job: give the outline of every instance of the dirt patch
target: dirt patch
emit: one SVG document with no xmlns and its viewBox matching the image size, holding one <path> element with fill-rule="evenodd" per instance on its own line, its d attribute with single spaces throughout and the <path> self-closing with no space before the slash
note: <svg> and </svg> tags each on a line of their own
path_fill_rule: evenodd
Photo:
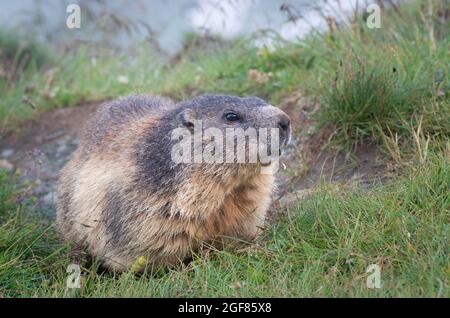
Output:
<svg viewBox="0 0 450 318">
<path fill-rule="evenodd" d="M 93 102 L 74 107 L 58 109 L 41 114 L 36 118 L 25 123 L 19 127 L 18 131 L 8 133 L 1 138 L 1 148 L 13 148 L 17 150 L 29 150 L 40 147 L 48 143 L 61 138 L 78 138 L 82 128 L 83 124 L 87 119 L 91 113 L 95 111 L 101 103 L 99 102 Z"/>
<path fill-rule="evenodd" d="M 279 209 L 293 206 L 300 200 L 311 194 L 314 187 L 320 182 L 339 183 L 354 183 L 362 187 L 368 187 L 376 181 L 384 180 L 386 170 L 385 161 L 381 152 L 376 144 L 366 144 L 359 147 L 356 152 L 351 155 L 342 151 L 334 151 L 323 148 L 332 132 L 330 128 L 317 129 L 317 124 L 314 120 L 314 115 L 319 109 L 319 105 L 300 93 L 293 93 L 279 106 L 290 115 L 293 126 L 293 139 L 281 161 L 281 172 L 278 177 L 279 190 L 269 217 L 276 218 Z"/>
</svg>

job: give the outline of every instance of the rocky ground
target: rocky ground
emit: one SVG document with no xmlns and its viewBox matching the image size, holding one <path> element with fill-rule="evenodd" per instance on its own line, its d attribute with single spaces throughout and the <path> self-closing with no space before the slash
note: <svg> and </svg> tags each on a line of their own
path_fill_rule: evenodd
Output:
<svg viewBox="0 0 450 318">
<path fill-rule="evenodd" d="M 322 180 L 329 182 L 352 182 L 357 181 L 360 185 L 370 184 L 373 179 L 379 179 L 384 177 L 384 167 L 375 146 L 367 145 L 360 148 L 351 160 L 342 153 L 326 151 L 322 149 L 327 137 L 326 130 L 316 131 L 312 116 L 317 109 L 317 105 L 304 98 L 299 94 L 293 94 L 282 103 L 281 107 L 291 116 L 294 129 L 294 136 L 293 141 L 282 160 L 280 167 L 279 182 L 279 189 L 276 195 L 270 218 L 274 219 L 279 208 L 289 206 L 310 194 L 314 186 Z M 26 123 L 16 131 L 7 133 L 3 136 L 0 147 L 0 168 L 5 168 L 11 171 L 20 171 L 21 178 L 30 182 L 30 190 L 37 199 L 38 210 L 43 211 L 47 217 L 53 218 L 55 214 L 56 183 L 59 171 L 68 160 L 71 154 L 77 147 L 84 123 L 91 113 L 96 110 L 100 103 L 90 103 L 75 107 L 56 110 L 43 114 L 34 120 Z"/>
</svg>

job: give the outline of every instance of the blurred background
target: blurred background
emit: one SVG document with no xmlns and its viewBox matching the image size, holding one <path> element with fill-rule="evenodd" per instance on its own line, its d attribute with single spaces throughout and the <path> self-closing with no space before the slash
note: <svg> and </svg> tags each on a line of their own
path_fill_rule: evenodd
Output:
<svg viewBox="0 0 450 318">
<path fill-rule="evenodd" d="M 9 31 L 29 36 L 39 41 L 61 46 L 68 46 L 75 41 L 94 42 L 123 47 L 128 47 L 144 41 L 150 42 L 166 53 L 173 55 L 181 50 L 186 34 L 218 35 L 228 40 L 237 36 L 250 35 L 256 32 L 274 32 L 286 40 L 295 40 L 302 37 L 314 28 L 323 29 L 327 26 L 323 16 L 330 16 L 340 19 L 373 1 L 346 0 L 342 1 L 310 0 L 274 0 L 270 1 L 254 0 L 168 0 L 142 0 L 134 1 L 116 0 L 112 1 L 96 0 L 32 0 L 14 1 L 0 0 L 0 26 Z M 79 4 L 82 9 L 82 29 L 72 31 L 64 26 L 67 17 L 66 6 L 72 3 Z"/>
</svg>

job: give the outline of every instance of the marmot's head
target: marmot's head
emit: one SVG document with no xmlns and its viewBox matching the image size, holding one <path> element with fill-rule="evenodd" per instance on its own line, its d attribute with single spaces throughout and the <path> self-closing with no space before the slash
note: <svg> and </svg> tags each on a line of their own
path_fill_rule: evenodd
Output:
<svg viewBox="0 0 450 318">
<path fill-rule="evenodd" d="M 231 96 L 215 95 L 204 95 L 175 105 L 154 123 L 148 126 L 135 142 L 131 153 L 135 153 L 137 166 L 136 181 L 146 189 L 162 193 L 171 192 L 182 184 L 195 179 L 195 184 L 216 182 L 222 184 L 235 184 L 259 173 L 272 174 L 278 169 L 280 150 L 290 141 L 291 129 L 289 117 L 281 110 L 256 97 L 243 98 Z"/>
<path fill-rule="evenodd" d="M 289 116 L 279 109 L 256 97 L 241 98 L 233 96 L 215 95 L 204 95 L 185 102 L 180 103 L 176 114 L 177 128 L 180 128 L 186 143 L 186 135 L 191 134 L 192 138 L 184 149 L 185 153 L 188 148 L 194 150 L 193 162 L 219 165 L 234 163 L 251 167 L 268 166 L 281 154 L 281 150 L 290 141 L 291 129 Z M 201 150 L 196 152 L 196 148 Z M 202 158 L 197 157 L 201 154 Z"/>
<path fill-rule="evenodd" d="M 201 121 L 203 129 L 216 128 L 224 131 L 228 128 L 240 128 L 244 129 L 253 128 L 257 130 L 264 128 L 268 129 L 274 128 L 279 130 L 280 141 L 280 145 L 284 146 L 289 142 L 291 131 L 290 120 L 288 115 L 278 108 L 271 105 L 257 97 L 240 98 L 235 96 L 217 95 L 210 94 L 197 97 L 189 101 L 181 103 L 177 117 L 184 126 L 190 129 L 193 128 L 196 121 Z"/>
</svg>

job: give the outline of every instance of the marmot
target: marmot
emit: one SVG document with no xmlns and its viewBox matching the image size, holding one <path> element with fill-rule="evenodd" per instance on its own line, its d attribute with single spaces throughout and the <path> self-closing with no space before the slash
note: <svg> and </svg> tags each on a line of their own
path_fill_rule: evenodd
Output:
<svg viewBox="0 0 450 318">
<path fill-rule="evenodd" d="M 57 225 L 64 238 L 82 248 L 108 268 L 119 272 L 129 269 L 138 259 L 151 266 L 172 265 L 187 258 L 204 243 L 210 243 L 226 238 L 236 238 L 242 240 L 251 240 L 258 236 L 271 200 L 274 184 L 274 174 L 260 174 L 260 161 L 253 163 L 175 163 L 171 158 L 172 147 L 176 141 L 171 138 L 171 132 L 177 127 L 191 129 L 195 120 L 202 120 L 204 128 L 214 127 L 223 131 L 230 127 L 276 128 L 280 130 L 279 139 L 281 147 L 288 142 L 291 132 L 289 117 L 281 110 L 256 97 L 244 98 L 220 95 L 204 95 L 177 104 L 167 98 L 145 95 L 134 95 L 103 104 L 88 122 L 78 148 L 61 172 L 58 186 Z"/>
</svg>

